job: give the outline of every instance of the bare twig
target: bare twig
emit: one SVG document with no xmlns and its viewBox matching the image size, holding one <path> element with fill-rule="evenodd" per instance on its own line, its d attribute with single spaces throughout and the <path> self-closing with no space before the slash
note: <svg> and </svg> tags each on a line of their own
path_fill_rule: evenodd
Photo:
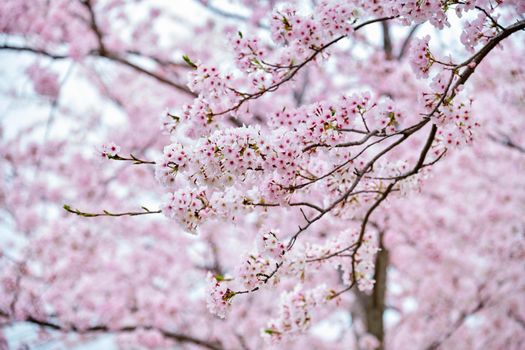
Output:
<svg viewBox="0 0 525 350">
<path fill-rule="evenodd" d="M 93 213 L 83 212 L 77 209 L 73 209 L 67 204 L 62 207 L 67 211 L 74 214 L 85 217 L 99 217 L 104 216 L 113 217 L 132 216 L 136 216 L 154 214 L 158 214 L 162 212 L 161 210 L 150 210 L 146 207 L 142 207 L 143 211 L 135 212 L 129 212 L 115 213 L 105 210 L 101 213 Z"/>
<path fill-rule="evenodd" d="M 117 154 L 113 155 L 108 155 L 108 159 L 114 160 L 125 161 L 130 161 L 134 163 L 132 164 L 156 164 L 156 162 L 154 161 L 143 160 L 138 158 L 132 154 L 130 154 L 130 157 L 123 157 Z"/>
</svg>

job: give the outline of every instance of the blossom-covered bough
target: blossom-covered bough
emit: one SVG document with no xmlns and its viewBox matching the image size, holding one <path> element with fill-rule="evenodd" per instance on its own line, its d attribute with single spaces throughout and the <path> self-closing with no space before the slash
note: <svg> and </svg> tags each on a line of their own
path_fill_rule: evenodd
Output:
<svg viewBox="0 0 525 350">
<path fill-rule="evenodd" d="M 147 19 L 136 21 L 130 42 L 115 35 L 120 19 L 132 26 L 127 7 L 118 1 L 81 1 L 62 4 L 47 14 L 68 30 L 41 30 L 7 15 L 1 20 L 4 33 L 26 36 L 27 46 L 7 42 L 0 49 L 35 54 L 56 61 L 71 60 L 82 66 L 93 85 L 127 115 L 130 122 L 97 151 L 98 162 L 66 149 L 66 143 L 42 150 L 16 150 L 22 135 L 5 145 L 8 177 L 23 179 L 32 159 L 38 159 L 37 170 L 76 189 L 70 194 L 43 194 L 39 200 L 45 208 L 61 200 L 66 213 L 53 213 L 61 220 L 38 220 L 27 228 L 30 243 L 17 258 L 3 255 L 6 264 L 0 315 L 7 323 L 28 322 L 48 330 L 85 336 L 116 333 L 121 346 L 153 348 L 174 346 L 219 349 L 293 348 L 359 349 L 520 348 L 523 344 L 525 282 L 522 277 L 525 194 L 523 147 L 519 136 L 524 126 L 523 48 L 524 6 L 521 1 L 324 1 L 290 3 L 238 1 L 253 15 L 246 17 L 220 9 L 211 2 L 198 2 L 227 23 L 219 29 L 208 23 L 196 28 L 207 45 L 218 31 L 226 34 L 231 52 L 227 54 L 189 39 L 164 50 L 148 23 L 162 17 L 160 9 L 152 9 Z M 48 97 L 56 108 L 62 91 L 55 76 L 37 63 L 26 71 L 39 95 Z M 462 48 L 450 42 L 448 56 L 429 46 L 452 21 L 452 36 Z M 108 85 L 93 58 L 126 70 Z M 170 105 L 162 121 L 163 137 L 145 114 Z M 325 323 L 339 331 L 335 340 L 315 334 Z M 6 212 L 22 199 L 4 195 Z M 63 164 L 54 163 L 53 150 L 62 151 Z M 75 35 L 87 30 L 91 34 L 78 43 Z M 65 287 L 73 290 L 64 301 L 60 294 Z M 48 294 L 36 295 L 46 285 L 52 286 Z M 431 34 L 415 38 L 423 26 Z M 502 272 L 497 260 L 502 258 L 508 269 Z M 161 156 L 147 150 L 164 147 Z M 134 79 L 141 79 L 138 87 L 127 86 Z M 405 35 L 391 33 L 409 26 Z M 157 206 L 138 204 L 153 199 Z M 178 62 L 165 52 L 177 52 Z M 148 87 L 155 93 L 142 98 Z M 106 169 L 97 176 L 94 166 Z M 382 44 L 376 43 L 381 28 Z M 160 212 L 170 219 L 155 218 Z"/>
</svg>

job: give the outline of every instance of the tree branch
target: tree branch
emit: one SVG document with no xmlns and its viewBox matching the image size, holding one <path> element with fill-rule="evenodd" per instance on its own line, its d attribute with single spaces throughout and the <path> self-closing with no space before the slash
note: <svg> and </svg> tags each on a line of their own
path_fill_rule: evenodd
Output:
<svg viewBox="0 0 525 350">
<path fill-rule="evenodd" d="M 24 321 L 34 324 L 38 326 L 66 333 L 71 332 L 84 335 L 90 334 L 107 333 L 130 333 L 141 330 L 155 330 L 161 333 L 164 337 L 183 343 L 189 343 L 203 347 L 212 350 L 222 350 L 224 349 L 219 342 L 212 342 L 191 336 L 181 333 L 168 331 L 150 326 L 139 326 L 141 325 L 123 327 L 116 329 L 110 329 L 106 326 L 100 325 L 91 327 L 84 329 L 80 329 L 73 325 L 69 326 L 63 326 L 59 324 L 43 320 L 38 319 L 32 316 L 28 316 Z"/>
<path fill-rule="evenodd" d="M 494 141 L 502 145 L 516 150 L 521 153 L 525 154 L 525 147 L 517 144 L 512 140 L 510 138 L 508 135 L 502 135 L 501 139 L 493 135 L 489 135 L 489 138 Z"/>
<path fill-rule="evenodd" d="M 103 209 L 103 213 L 93 213 L 83 212 L 77 209 L 73 209 L 68 205 L 66 204 L 62 207 L 67 211 L 74 214 L 85 217 L 94 217 L 107 216 L 111 217 L 132 216 L 136 216 L 154 214 L 158 214 L 162 212 L 161 210 L 152 211 L 145 207 L 142 207 L 143 211 L 139 212 L 131 212 L 113 213 Z"/>
</svg>

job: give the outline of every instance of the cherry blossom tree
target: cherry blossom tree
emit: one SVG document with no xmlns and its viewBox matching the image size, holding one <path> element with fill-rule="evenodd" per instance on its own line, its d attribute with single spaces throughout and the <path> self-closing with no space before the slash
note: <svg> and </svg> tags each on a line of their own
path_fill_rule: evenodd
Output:
<svg viewBox="0 0 525 350">
<path fill-rule="evenodd" d="M 101 338 L 120 348 L 167 349 L 522 349 L 525 345 L 525 141 L 524 2 L 519 0 L 340 1 L 247 1 L 5 0 L 0 5 L 0 59 L 4 62 L 0 127 L 0 233 L 0 349 L 35 348 L 48 344 L 69 348 Z M 14 336 L 20 327 L 28 329 L 22 336 Z"/>
</svg>

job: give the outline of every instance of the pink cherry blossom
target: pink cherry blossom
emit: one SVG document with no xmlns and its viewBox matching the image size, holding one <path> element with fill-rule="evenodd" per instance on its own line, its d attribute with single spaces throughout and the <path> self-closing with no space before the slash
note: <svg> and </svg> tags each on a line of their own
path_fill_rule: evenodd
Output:
<svg viewBox="0 0 525 350">
<path fill-rule="evenodd" d="M 121 349 L 428 349 L 522 349 L 524 341 L 525 300 L 524 257 L 525 84 L 523 35 L 524 1 L 396 1 L 329 0 L 305 1 L 197 0 L 177 3 L 115 0 L 4 0 L 0 5 L 2 88 L 0 134 L 0 349 L 19 349 L 89 347 L 92 341 Z"/>
</svg>

